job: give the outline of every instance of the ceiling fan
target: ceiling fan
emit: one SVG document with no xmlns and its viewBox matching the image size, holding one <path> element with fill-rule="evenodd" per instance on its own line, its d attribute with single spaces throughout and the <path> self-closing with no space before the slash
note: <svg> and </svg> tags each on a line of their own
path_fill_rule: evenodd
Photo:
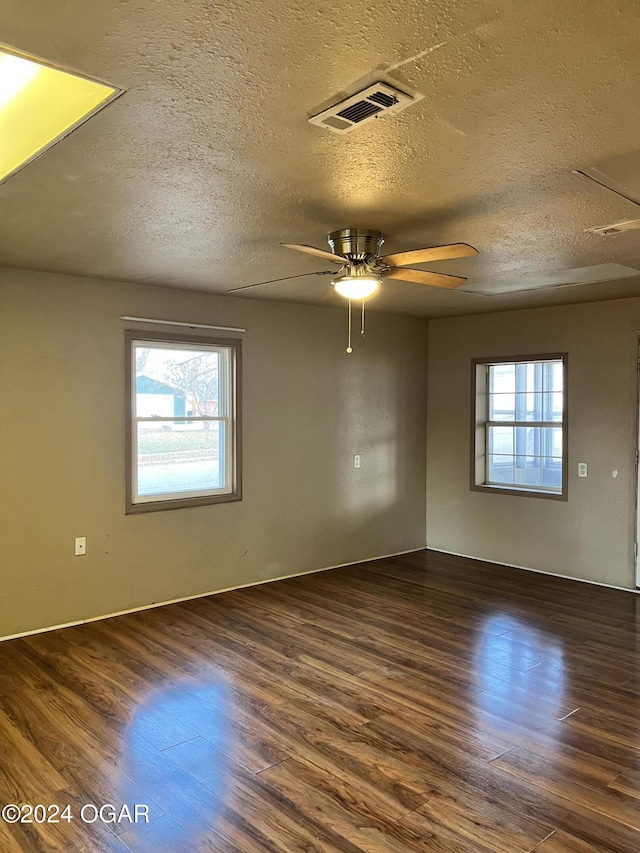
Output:
<svg viewBox="0 0 640 853">
<path fill-rule="evenodd" d="M 332 232 L 327 236 L 331 252 L 302 244 L 281 243 L 282 246 L 309 254 L 340 266 L 339 271 L 329 270 L 295 275 L 236 288 L 228 292 L 233 293 L 285 280 L 311 275 L 333 275 L 331 295 L 335 292 L 350 300 L 363 300 L 372 295 L 378 290 L 383 278 L 399 280 L 453 290 L 468 280 L 464 277 L 410 268 L 409 265 L 474 256 L 479 252 L 467 243 L 459 243 L 381 255 L 380 251 L 385 235 L 375 230 L 348 228 Z"/>
</svg>

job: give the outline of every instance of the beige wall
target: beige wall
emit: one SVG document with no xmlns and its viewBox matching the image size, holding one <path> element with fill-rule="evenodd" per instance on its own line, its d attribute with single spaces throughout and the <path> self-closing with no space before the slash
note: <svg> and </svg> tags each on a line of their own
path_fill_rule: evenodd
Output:
<svg viewBox="0 0 640 853">
<path fill-rule="evenodd" d="M 635 438 L 637 403 L 636 360 L 639 340 L 633 330 L 640 329 L 640 299 L 628 299 L 584 305 L 568 306 L 432 321 L 429 326 L 427 546 L 467 555 L 627 587 L 634 587 L 633 550 L 635 499 Z M 564 352 L 569 352 L 569 502 L 470 491 L 469 484 L 470 434 L 470 360 L 475 357 Z M 577 461 L 588 462 L 589 478 L 577 479 Z"/>
<path fill-rule="evenodd" d="M 81 619 L 161 601 L 424 546 L 426 378 L 427 323 L 423 320 L 371 313 L 365 340 L 355 339 L 353 355 L 346 355 L 347 310 L 235 299 L 176 290 L 37 273 L 0 271 L 0 458 L 3 462 L 0 489 L 0 636 Z M 244 498 L 243 502 L 129 516 L 124 515 L 124 426 L 123 417 L 124 331 L 123 314 L 248 327 L 244 342 Z M 88 555 L 73 557 L 74 536 L 88 536 Z M 362 453 L 362 469 L 353 470 L 352 454 Z"/>
</svg>

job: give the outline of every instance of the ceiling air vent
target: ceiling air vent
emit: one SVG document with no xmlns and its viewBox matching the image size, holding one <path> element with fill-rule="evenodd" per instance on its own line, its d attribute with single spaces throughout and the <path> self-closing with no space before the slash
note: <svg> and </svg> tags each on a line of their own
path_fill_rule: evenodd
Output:
<svg viewBox="0 0 640 853">
<path fill-rule="evenodd" d="M 310 123 L 327 129 L 335 133 L 345 134 L 362 125 L 385 114 L 400 112 L 423 97 L 419 94 L 409 95 L 397 89 L 386 83 L 379 82 L 325 110 L 309 119 Z"/>
</svg>

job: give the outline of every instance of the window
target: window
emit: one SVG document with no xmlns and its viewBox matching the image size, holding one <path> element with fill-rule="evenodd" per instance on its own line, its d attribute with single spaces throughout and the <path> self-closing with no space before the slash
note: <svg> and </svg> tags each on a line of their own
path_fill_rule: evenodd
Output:
<svg viewBox="0 0 640 853">
<path fill-rule="evenodd" d="M 239 398 L 241 342 L 234 340 L 218 340 L 128 331 L 127 339 L 127 512 L 145 512 L 237 500 L 241 499 L 239 442 L 240 438 Z"/>
<path fill-rule="evenodd" d="M 566 499 L 567 493 L 567 466 L 566 383 L 567 357 L 563 354 L 536 357 L 473 360 L 474 404 L 471 488 Z"/>
</svg>

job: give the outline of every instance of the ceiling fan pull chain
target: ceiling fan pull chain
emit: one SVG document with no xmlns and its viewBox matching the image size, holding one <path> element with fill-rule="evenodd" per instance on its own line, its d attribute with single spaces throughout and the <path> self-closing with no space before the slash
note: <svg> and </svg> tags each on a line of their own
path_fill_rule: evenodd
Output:
<svg viewBox="0 0 640 853">
<path fill-rule="evenodd" d="M 365 301 L 364 298 L 362 302 L 361 325 L 361 336 L 364 337 L 365 335 Z"/>
<path fill-rule="evenodd" d="M 348 303 L 348 346 L 346 350 L 347 353 L 352 353 L 351 340 L 352 313 L 352 302 L 349 298 Z"/>
</svg>

